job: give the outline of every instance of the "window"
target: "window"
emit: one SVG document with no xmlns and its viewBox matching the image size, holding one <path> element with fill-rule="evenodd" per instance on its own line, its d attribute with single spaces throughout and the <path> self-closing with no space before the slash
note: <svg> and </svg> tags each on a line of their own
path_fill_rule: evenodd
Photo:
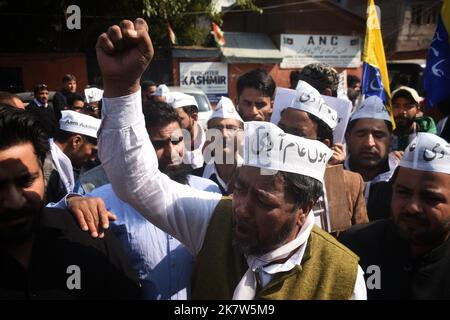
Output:
<svg viewBox="0 0 450 320">
<path fill-rule="evenodd" d="M 421 25 L 436 24 L 437 22 L 440 10 L 440 2 L 438 2 L 430 6 L 420 5 L 415 5 L 411 7 L 411 23 L 415 25 Z"/>
</svg>

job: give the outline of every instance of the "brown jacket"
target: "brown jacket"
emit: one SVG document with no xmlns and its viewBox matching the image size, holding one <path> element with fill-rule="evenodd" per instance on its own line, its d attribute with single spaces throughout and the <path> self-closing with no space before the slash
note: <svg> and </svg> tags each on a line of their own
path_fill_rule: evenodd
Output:
<svg viewBox="0 0 450 320">
<path fill-rule="evenodd" d="M 331 223 L 331 232 L 343 231 L 355 224 L 361 224 L 369 222 L 366 205 L 364 197 L 364 182 L 360 174 L 346 170 L 344 170 L 342 165 L 327 167 L 325 175 L 325 183 L 327 194 L 329 212 Z"/>
</svg>

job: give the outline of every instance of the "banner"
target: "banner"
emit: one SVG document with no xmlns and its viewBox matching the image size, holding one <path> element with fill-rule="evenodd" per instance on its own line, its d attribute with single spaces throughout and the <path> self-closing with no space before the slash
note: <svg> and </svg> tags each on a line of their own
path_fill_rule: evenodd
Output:
<svg viewBox="0 0 450 320">
<path fill-rule="evenodd" d="M 281 64 L 281 68 L 300 68 L 312 63 L 325 63 L 334 67 L 345 68 L 356 68 L 360 66 L 361 62 L 361 39 L 356 36 L 330 35 L 309 35 L 281 34 L 280 45 L 280 50 L 284 58 Z"/>
<path fill-rule="evenodd" d="M 220 99 L 221 96 L 228 96 L 228 64 L 216 62 L 180 62 L 180 87 L 194 87 L 202 90 L 208 97 L 211 103 L 217 103 Z"/>
</svg>

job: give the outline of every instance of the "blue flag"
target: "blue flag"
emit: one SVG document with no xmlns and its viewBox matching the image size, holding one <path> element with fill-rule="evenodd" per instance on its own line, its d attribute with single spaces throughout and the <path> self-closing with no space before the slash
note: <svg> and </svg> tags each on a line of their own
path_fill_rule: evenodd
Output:
<svg viewBox="0 0 450 320">
<path fill-rule="evenodd" d="M 426 96 L 426 101 L 428 106 L 434 106 L 448 97 L 450 97 L 450 40 L 449 36 L 450 20 L 450 0 L 445 0 L 442 7 L 441 13 L 439 17 L 436 30 L 428 52 L 426 68 L 424 74 L 424 88 Z"/>
</svg>

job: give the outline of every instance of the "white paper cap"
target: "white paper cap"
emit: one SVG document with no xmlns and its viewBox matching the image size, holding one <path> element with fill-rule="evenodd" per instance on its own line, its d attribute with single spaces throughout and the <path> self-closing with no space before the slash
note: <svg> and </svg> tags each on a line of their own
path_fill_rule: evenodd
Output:
<svg viewBox="0 0 450 320">
<path fill-rule="evenodd" d="M 152 95 L 159 96 L 166 96 L 170 91 L 168 87 L 164 84 L 160 84 Z"/>
<path fill-rule="evenodd" d="M 83 90 L 85 91 L 84 92 L 87 104 L 88 103 L 101 101 L 103 94 L 103 90 L 96 88 L 87 88 Z"/>
<path fill-rule="evenodd" d="M 450 144 L 445 140 L 435 134 L 427 133 L 418 133 L 414 140 L 409 145 L 405 150 L 404 156 L 400 162 L 400 166 L 416 170 L 436 172 L 450 174 Z"/>
<path fill-rule="evenodd" d="M 275 98 L 274 99 L 273 110 L 270 122 L 276 125 L 278 125 L 281 119 L 281 112 L 291 106 L 296 96 L 296 91 L 292 89 L 290 89 L 278 87 L 276 90 Z"/>
<path fill-rule="evenodd" d="M 323 183 L 324 175 L 327 163 L 332 155 L 332 150 L 322 143 L 316 140 L 307 139 L 289 134 L 284 133 L 280 128 L 273 124 L 268 122 L 253 121 L 251 122 L 245 122 L 244 165 L 266 169 L 269 171 L 277 171 L 290 172 L 311 177 Z"/>
<path fill-rule="evenodd" d="M 236 109 L 231 99 L 222 96 L 218 103 L 215 110 L 212 114 L 208 120 L 208 121 L 215 118 L 230 119 L 234 119 L 239 121 L 242 123 L 244 122 L 236 110 Z"/>
<path fill-rule="evenodd" d="M 66 131 L 80 134 L 92 137 L 97 139 L 97 132 L 100 126 L 101 120 L 88 115 L 69 110 L 61 111 L 62 116 L 59 121 L 59 125 L 60 129 Z"/>
<path fill-rule="evenodd" d="M 385 106 L 383 102 L 379 97 L 375 96 L 370 96 L 363 101 L 361 105 L 351 116 L 350 121 L 363 118 L 372 119 L 385 120 L 391 122 L 391 120 L 388 111 Z"/>
<path fill-rule="evenodd" d="M 327 105 L 319 92 L 313 87 L 305 81 L 299 80 L 296 89 L 296 96 L 293 103 L 290 107 L 307 112 L 315 116 L 323 121 L 333 130 L 337 125 L 338 116 L 336 111 Z"/>
<path fill-rule="evenodd" d="M 198 110 L 198 104 L 196 100 L 193 96 L 184 93 L 178 92 L 174 92 L 170 94 L 170 95 L 173 100 L 171 104 L 174 109 L 181 108 L 187 106 L 196 106 Z"/>
</svg>

